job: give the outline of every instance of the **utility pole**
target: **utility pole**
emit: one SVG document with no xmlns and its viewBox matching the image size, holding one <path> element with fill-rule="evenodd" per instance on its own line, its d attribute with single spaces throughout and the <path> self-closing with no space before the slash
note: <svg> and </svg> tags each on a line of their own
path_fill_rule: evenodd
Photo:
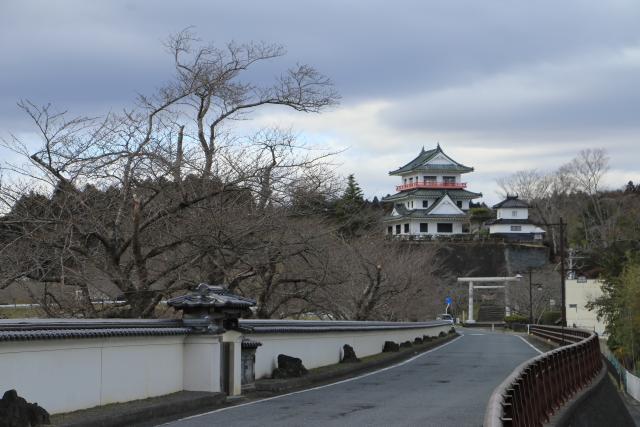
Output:
<svg viewBox="0 0 640 427">
<path fill-rule="evenodd" d="M 561 326 L 565 327 L 567 326 L 566 317 L 566 284 L 565 261 L 566 263 L 565 254 L 565 224 L 561 216 L 559 221 L 560 233 L 560 240 L 559 244 L 560 248 L 561 263 L 560 267 L 561 281 Z"/>
<path fill-rule="evenodd" d="M 533 324 L 533 314 L 532 293 L 532 268 L 530 267 L 528 273 L 529 271 L 529 324 Z"/>
</svg>

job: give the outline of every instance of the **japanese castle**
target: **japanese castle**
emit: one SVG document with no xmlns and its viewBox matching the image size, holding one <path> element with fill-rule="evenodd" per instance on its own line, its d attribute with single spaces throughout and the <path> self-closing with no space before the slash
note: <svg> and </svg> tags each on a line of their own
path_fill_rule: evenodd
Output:
<svg viewBox="0 0 640 427">
<path fill-rule="evenodd" d="M 397 193 L 383 198 L 383 202 L 393 203 L 394 207 L 390 215 L 384 218 L 387 234 L 395 236 L 425 236 L 463 234 L 463 226 L 467 221 L 467 212 L 469 208 L 469 202 L 473 199 L 481 197 L 482 193 L 476 193 L 466 190 L 467 183 L 462 181 L 461 176 L 475 169 L 459 163 L 447 156 L 438 144 L 435 149 L 425 151 L 424 147 L 417 157 L 405 165 L 389 173 L 389 175 L 400 177 L 400 184 L 396 188 Z"/>
</svg>

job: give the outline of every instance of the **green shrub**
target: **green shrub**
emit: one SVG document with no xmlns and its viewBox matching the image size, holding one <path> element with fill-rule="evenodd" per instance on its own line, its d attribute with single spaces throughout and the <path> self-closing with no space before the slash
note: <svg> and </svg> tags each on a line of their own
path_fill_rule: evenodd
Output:
<svg viewBox="0 0 640 427">
<path fill-rule="evenodd" d="M 547 311 L 545 312 L 544 312 L 541 318 L 541 324 L 548 325 L 555 325 L 560 320 L 562 315 L 560 311 Z"/>
<path fill-rule="evenodd" d="M 476 208 L 472 208 L 469 210 L 470 220 L 473 221 L 483 222 L 493 218 L 494 216 L 493 212 L 491 209 L 484 207 L 478 207 Z"/>
<path fill-rule="evenodd" d="M 517 314 L 512 315 L 508 316 L 507 317 L 506 315 L 504 319 L 505 323 L 528 323 L 529 319 L 525 316 Z"/>
</svg>

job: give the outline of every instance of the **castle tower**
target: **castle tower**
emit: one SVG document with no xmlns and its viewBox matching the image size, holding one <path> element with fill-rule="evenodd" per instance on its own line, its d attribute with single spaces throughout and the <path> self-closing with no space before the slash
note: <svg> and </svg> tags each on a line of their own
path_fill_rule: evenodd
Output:
<svg viewBox="0 0 640 427">
<path fill-rule="evenodd" d="M 405 165 L 389 173 L 389 175 L 400 177 L 400 184 L 396 188 L 397 193 L 383 199 L 384 202 L 390 202 L 394 204 L 393 212 L 384 218 L 386 234 L 396 236 L 425 236 L 463 234 L 463 225 L 467 220 L 467 212 L 469 208 L 469 202 L 473 199 L 481 197 L 482 193 L 476 193 L 466 190 L 467 184 L 461 180 L 462 175 L 473 171 L 473 168 L 459 163 L 447 156 L 438 144 L 435 149 L 425 151 L 424 147 L 417 157 Z"/>
<path fill-rule="evenodd" d="M 504 238 L 510 240 L 523 240 L 521 241 L 536 240 L 541 241 L 545 232 L 544 230 L 532 223 L 529 219 L 529 205 L 527 201 L 520 199 L 516 196 L 507 195 L 506 199 L 492 207 L 497 211 L 497 218 L 486 223 L 489 227 L 490 235 Z"/>
</svg>

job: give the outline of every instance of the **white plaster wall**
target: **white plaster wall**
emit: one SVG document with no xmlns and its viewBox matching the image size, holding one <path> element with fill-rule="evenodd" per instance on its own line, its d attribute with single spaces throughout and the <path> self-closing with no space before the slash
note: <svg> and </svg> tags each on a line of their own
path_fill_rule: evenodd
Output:
<svg viewBox="0 0 640 427">
<path fill-rule="evenodd" d="M 414 232 L 411 231 L 413 228 L 412 224 L 409 220 L 405 219 L 400 220 L 396 221 L 391 220 L 384 223 L 384 232 L 387 233 L 387 227 L 392 225 L 393 235 L 396 235 L 396 225 L 400 224 L 400 234 L 403 235 L 407 235 Z M 404 224 L 406 224 L 408 223 L 410 224 L 410 233 L 405 233 L 404 230 Z"/>
<path fill-rule="evenodd" d="M 640 401 L 640 378 L 637 377 L 629 372 L 625 370 L 626 382 L 626 389 L 627 393 L 633 397 L 636 401 Z"/>
<path fill-rule="evenodd" d="M 184 390 L 193 391 L 203 391 L 216 392 L 221 391 L 220 387 L 221 353 L 220 335 L 194 335 L 186 337 L 184 341 L 183 364 L 176 367 L 178 370 L 182 366 L 183 372 L 183 384 Z"/>
<path fill-rule="evenodd" d="M 456 223 L 453 223 L 453 234 L 462 234 L 462 223 L 460 222 Z"/>
<path fill-rule="evenodd" d="M 262 334 L 251 334 L 247 336 L 262 343 L 256 353 L 256 379 L 270 377 L 271 373 L 277 366 L 277 358 L 279 354 L 284 354 L 302 359 L 303 364 L 309 369 L 338 363 L 341 358 L 343 345 L 348 344 L 352 346 L 357 356 L 362 357 L 373 355 L 381 352 L 385 341 L 403 342 L 408 340 L 412 341 L 417 337 L 422 337 L 423 335 L 436 336 L 442 331 L 446 332 L 452 327 L 448 325 L 419 329 L 405 329 L 363 332 L 294 333 Z"/>
<path fill-rule="evenodd" d="M 439 173 L 432 173 L 427 172 L 419 174 L 413 173 L 400 176 L 400 185 L 409 184 L 410 182 L 410 178 L 414 178 L 412 182 L 416 183 L 416 178 L 420 182 L 424 182 L 424 176 L 435 176 L 437 182 L 443 182 L 443 176 L 454 176 L 456 184 L 461 182 L 461 174 L 449 173 L 445 174 Z"/>
<path fill-rule="evenodd" d="M 429 221 L 429 233 L 427 234 L 434 235 L 444 235 L 442 236 L 457 234 L 462 234 L 462 223 L 460 222 L 452 222 L 453 226 L 452 227 L 452 233 L 438 233 L 437 230 L 437 225 L 439 221 L 433 221 Z M 441 222 L 448 223 L 452 221 L 450 221 L 440 221 Z"/>
<path fill-rule="evenodd" d="M 599 334 L 603 334 L 606 326 L 605 323 L 598 319 L 595 311 L 587 310 L 586 305 L 588 302 L 602 296 L 602 282 L 598 280 L 588 279 L 585 283 L 581 283 L 574 279 L 569 279 L 565 281 L 566 291 L 566 310 L 567 324 L 571 327 L 574 323 L 577 327 L 586 329 L 593 330 Z M 571 307 L 574 303 L 576 307 Z"/>
<path fill-rule="evenodd" d="M 497 217 L 498 219 L 502 218 L 507 219 L 528 219 L 528 208 L 497 208 Z M 513 212 L 517 212 L 514 217 Z"/>
<path fill-rule="evenodd" d="M 489 226 L 490 234 L 499 233 L 536 233 L 541 232 L 536 225 L 530 224 L 512 224 L 521 226 L 521 231 L 511 231 L 511 224 L 493 224 Z"/>
<path fill-rule="evenodd" d="M 411 220 L 410 225 L 410 231 L 411 232 L 407 234 L 415 235 L 445 235 L 462 234 L 462 222 L 453 222 L 453 233 L 437 233 L 437 225 L 438 221 L 427 221 L 417 219 L 419 220 Z M 429 225 L 429 233 L 420 233 L 420 223 L 427 222 Z M 408 233 L 404 233 L 404 224 L 408 222 L 405 221 L 400 223 L 402 224 L 401 230 L 403 235 Z M 393 233 L 395 236 L 395 224 L 398 224 L 393 222 Z M 392 223 L 385 223 L 385 227 L 389 225 Z M 452 221 L 440 221 L 448 223 Z M 386 234 L 386 227 L 385 231 Z"/>
<path fill-rule="evenodd" d="M 51 413 L 67 412 L 115 402 L 121 402 L 172 393 L 183 389 L 182 357 L 184 336 L 165 337 L 134 337 L 12 342 L 5 342 L 0 345 L 0 389 L 16 389 L 21 396 L 32 402 L 37 402 Z"/>
</svg>

